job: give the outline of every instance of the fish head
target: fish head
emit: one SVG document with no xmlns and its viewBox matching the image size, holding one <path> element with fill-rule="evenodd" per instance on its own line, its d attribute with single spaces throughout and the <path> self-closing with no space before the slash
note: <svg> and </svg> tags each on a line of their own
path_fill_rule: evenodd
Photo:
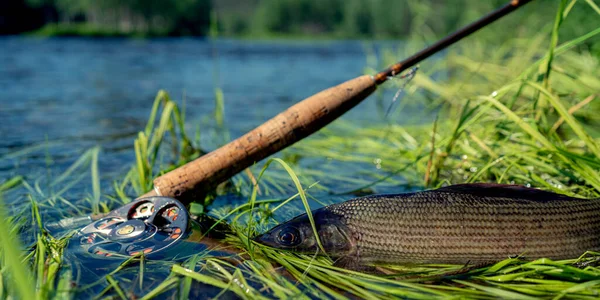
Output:
<svg viewBox="0 0 600 300">
<path fill-rule="evenodd" d="M 318 251 L 318 245 L 315 233 L 312 227 L 307 214 L 303 214 L 273 228 L 264 234 L 257 236 L 254 240 L 259 243 L 275 248 L 289 250 L 300 253 L 314 253 Z M 312 212 L 317 234 L 326 253 L 330 255 L 342 255 L 348 252 L 353 244 L 350 237 L 348 228 L 345 224 L 342 217 L 328 210 L 320 209 Z"/>
</svg>

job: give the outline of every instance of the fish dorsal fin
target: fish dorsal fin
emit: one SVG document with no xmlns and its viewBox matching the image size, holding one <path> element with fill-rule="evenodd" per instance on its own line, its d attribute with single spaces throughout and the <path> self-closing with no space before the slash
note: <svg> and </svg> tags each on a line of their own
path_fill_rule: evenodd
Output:
<svg viewBox="0 0 600 300">
<path fill-rule="evenodd" d="M 495 184 L 493 183 L 474 183 L 470 184 L 458 184 L 440 188 L 433 191 L 467 194 L 483 197 L 502 198 L 511 198 L 528 200 L 542 202 L 557 200 L 576 200 L 579 198 L 575 198 L 564 195 L 532 188 L 530 188 L 520 185 Z"/>
</svg>

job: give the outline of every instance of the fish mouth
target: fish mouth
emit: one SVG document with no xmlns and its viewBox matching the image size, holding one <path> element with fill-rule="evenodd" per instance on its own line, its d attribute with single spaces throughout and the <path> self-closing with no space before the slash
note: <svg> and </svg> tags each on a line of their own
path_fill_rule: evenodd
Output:
<svg viewBox="0 0 600 300">
<path fill-rule="evenodd" d="M 275 242 L 274 244 L 270 238 L 270 234 L 267 232 L 268 233 L 264 233 L 257 236 L 252 239 L 253 241 L 258 243 L 264 245 L 272 247 L 276 247 Z"/>
</svg>

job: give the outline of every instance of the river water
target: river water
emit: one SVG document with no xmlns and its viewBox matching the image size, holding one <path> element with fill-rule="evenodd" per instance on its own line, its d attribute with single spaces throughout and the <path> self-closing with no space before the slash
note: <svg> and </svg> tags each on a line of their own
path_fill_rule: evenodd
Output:
<svg viewBox="0 0 600 300">
<path fill-rule="evenodd" d="M 239 136 L 293 104 L 321 90 L 362 74 L 367 64 L 366 49 L 378 54 L 380 49 L 398 47 L 396 42 L 325 41 L 321 42 L 181 39 L 91 39 L 77 38 L 43 39 L 20 37 L 6 37 L 0 40 L 0 183 L 17 175 L 23 176 L 29 187 L 15 188 L 4 196 L 4 203 L 15 212 L 18 207 L 28 205 L 28 194 L 34 193 L 41 199 L 48 192 L 44 184 L 66 170 L 88 149 L 99 145 L 101 150 L 98 162 L 102 190 L 109 191 L 113 181 L 121 178 L 135 159 L 133 140 L 146 124 L 154 98 L 160 89 L 167 90 L 172 98 L 185 107 L 187 132 L 193 136 L 200 127 L 202 133 L 209 133 L 217 126 L 210 116 L 215 109 L 215 87 L 221 87 L 225 102 L 225 125 L 231 138 Z M 356 123 L 375 124 L 383 122 L 381 107 L 369 98 L 342 118 Z M 85 179 L 68 188 L 62 196 L 66 199 L 78 199 L 93 192 L 91 183 Z M 221 144 L 208 134 L 202 134 L 202 147 L 210 151 Z M 41 206 L 42 213 L 51 219 L 58 216 L 49 208 Z M 384 98 L 391 99 L 395 91 L 386 91 Z"/>
<path fill-rule="evenodd" d="M 133 162 L 133 141 L 138 131 L 143 130 L 157 91 L 164 88 L 180 104 L 185 100 L 187 127 L 193 132 L 201 125 L 205 131 L 216 125 L 205 118 L 215 110 L 215 86 L 223 89 L 225 103 L 225 123 L 232 139 L 251 129 L 293 104 L 321 90 L 362 74 L 366 64 L 365 49 L 398 46 L 393 42 L 369 43 L 354 41 L 319 42 L 274 42 L 223 40 L 212 42 L 200 39 L 154 39 L 150 40 L 65 38 L 57 39 L 45 39 L 10 37 L 0 39 L 0 173 L 0 178 L 8 178 L 19 174 L 33 179 L 35 174 L 47 172 L 50 160 L 52 172 L 71 164 L 84 149 L 97 145 L 102 147 L 99 165 L 102 173 L 121 170 L 123 164 Z M 343 117 L 354 121 L 377 122 L 382 118 L 373 101 L 366 101 Z M 202 145 L 209 148 L 217 146 L 208 138 Z"/>
</svg>

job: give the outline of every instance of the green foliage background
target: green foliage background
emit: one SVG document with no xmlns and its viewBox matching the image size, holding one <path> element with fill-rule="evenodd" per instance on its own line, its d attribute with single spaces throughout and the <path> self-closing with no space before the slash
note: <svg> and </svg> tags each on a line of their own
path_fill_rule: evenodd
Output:
<svg viewBox="0 0 600 300">
<path fill-rule="evenodd" d="M 405 38 L 417 34 L 423 37 L 432 38 L 444 35 L 507 3 L 506 0 L 477 1 L 461 0 L 386 1 L 382 0 L 249 0 L 245 1 L 227 0 L 97 0 L 20 0 L 33 9 L 44 9 L 44 28 L 37 33 L 44 35 L 136 35 L 140 36 L 185 35 L 203 36 L 207 34 L 212 20 L 218 25 L 219 35 L 252 38 L 279 37 L 336 38 L 369 38 L 388 39 Z M 515 20 L 506 24 L 526 22 L 533 27 L 551 26 L 555 6 L 555 0 L 536 0 L 510 18 Z M 566 38 L 578 36 L 594 28 L 597 16 L 583 5 L 576 5 L 571 12 L 569 22 L 577 22 L 577 26 L 563 25 L 560 34 Z M 515 34 L 509 29 L 484 36 L 490 40 L 502 40 Z"/>
</svg>

